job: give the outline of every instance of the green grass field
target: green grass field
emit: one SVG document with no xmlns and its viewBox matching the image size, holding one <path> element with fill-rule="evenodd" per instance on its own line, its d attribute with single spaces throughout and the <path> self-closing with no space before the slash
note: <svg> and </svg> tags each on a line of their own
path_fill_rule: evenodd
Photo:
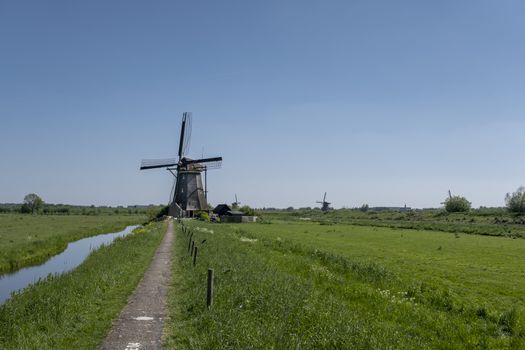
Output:
<svg viewBox="0 0 525 350">
<path fill-rule="evenodd" d="M 192 267 L 187 251 L 187 236 L 179 231 L 175 252 L 173 288 L 170 297 L 171 320 L 167 348 L 198 349 L 388 349 L 519 349 L 525 347 L 525 240 L 469 234 L 359 226 L 344 224 L 325 225 L 314 222 L 275 222 L 271 224 L 210 224 L 191 222 L 199 248 L 198 266 Z M 205 307 L 206 270 L 213 267 L 216 276 L 215 303 L 211 310 Z"/>
<path fill-rule="evenodd" d="M 301 221 L 308 220 L 326 223 L 348 223 L 354 225 L 383 227 L 463 233 L 524 238 L 525 234 L 525 216 L 513 214 L 502 208 L 484 208 L 480 209 L 474 209 L 469 212 L 459 213 L 448 213 L 443 209 L 433 209 L 402 211 L 369 211 L 363 212 L 359 210 L 341 209 L 324 212 L 318 209 L 310 209 L 287 211 L 262 211 L 262 218 L 267 221 L 277 220 L 288 221 Z"/>
<path fill-rule="evenodd" d="M 94 252 L 77 269 L 58 277 L 50 277 L 30 286 L 21 293 L 17 294 L 0 307 L 0 349 L 94 349 L 98 348 L 112 326 L 112 322 L 119 314 L 149 265 L 155 251 L 164 235 L 166 228 L 164 223 L 156 223 L 137 230 L 132 234 L 115 240 L 111 245 L 105 246 Z"/>
<path fill-rule="evenodd" d="M 108 215 L 94 216 L 72 215 L 36 215 L 0 214 L 0 273 L 15 270 L 21 267 L 42 262 L 51 256 L 63 251 L 69 242 L 97 234 L 118 231 L 129 225 L 143 223 L 147 218 L 143 215 Z"/>
</svg>

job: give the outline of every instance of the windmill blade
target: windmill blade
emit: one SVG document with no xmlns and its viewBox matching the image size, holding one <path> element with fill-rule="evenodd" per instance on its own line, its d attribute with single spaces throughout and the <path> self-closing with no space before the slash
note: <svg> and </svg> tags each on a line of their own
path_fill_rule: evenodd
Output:
<svg viewBox="0 0 525 350">
<path fill-rule="evenodd" d="M 204 164 L 200 163 L 195 164 L 194 163 L 193 168 L 201 171 L 207 170 L 218 169 L 221 167 L 222 162 L 220 161 L 215 161 L 213 162 L 208 162 Z"/>
<path fill-rule="evenodd" d="M 183 157 L 187 152 L 189 148 L 189 144 L 191 135 L 191 122 L 192 118 L 191 116 L 191 112 L 184 112 L 183 114 L 179 143 L 179 148 L 178 153 L 179 159 Z"/>
<path fill-rule="evenodd" d="M 170 159 L 146 159 L 141 162 L 141 165 L 140 170 L 144 170 L 158 168 L 163 168 L 177 165 L 178 161 L 177 160 L 173 158 L 168 158 Z"/>
<path fill-rule="evenodd" d="M 323 200 L 323 202 L 326 202 L 326 194 L 328 193 L 325 192 Z"/>
<path fill-rule="evenodd" d="M 179 158 L 182 158 L 182 153 L 184 141 L 184 137 L 186 121 L 185 114 L 183 116 L 181 128 L 179 141 L 179 145 L 178 154 Z"/>
<path fill-rule="evenodd" d="M 193 160 L 183 160 L 183 163 L 186 164 L 206 163 L 217 162 L 222 162 L 222 157 L 213 157 L 209 158 L 205 158 Z"/>
<path fill-rule="evenodd" d="M 191 131 L 191 112 L 184 112 L 182 115 L 182 123 L 180 128 L 179 151 L 178 156 L 179 154 L 179 159 L 185 156 L 188 151 L 190 147 Z"/>
<path fill-rule="evenodd" d="M 182 155 L 183 157 L 188 154 L 191 143 L 192 127 L 192 113 L 190 112 L 186 112 L 186 117 L 185 134 L 183 147 L 182 151 Z"/>
</svg>

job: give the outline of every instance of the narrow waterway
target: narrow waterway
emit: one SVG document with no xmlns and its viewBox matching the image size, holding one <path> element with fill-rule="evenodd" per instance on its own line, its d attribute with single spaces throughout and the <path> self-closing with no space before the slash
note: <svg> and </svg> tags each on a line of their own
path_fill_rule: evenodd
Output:
<svg viewBox="0 0 525 350">
<path fill-rule="evenodd" d="M 82 239 L 69 243 L 66 249 L 61 253 L 52 257 L 41 265 L 23 268 L 13 273 L 2 275 L 0 277 L 0 304 L 3 304 L 6 300 L 10 298 L 12 292 L 16 292 L 37 281 L 46 277 L 50 274 L 61 274 L 72 270 L 82 263 L 89 255 L 93 251 L 99 248 L 103 245 L 107 245 L 113 242 L 116 238 L 126 236 L 140 225 L 127 226 L 123 231 L 103 234 Z"/>
</svg>

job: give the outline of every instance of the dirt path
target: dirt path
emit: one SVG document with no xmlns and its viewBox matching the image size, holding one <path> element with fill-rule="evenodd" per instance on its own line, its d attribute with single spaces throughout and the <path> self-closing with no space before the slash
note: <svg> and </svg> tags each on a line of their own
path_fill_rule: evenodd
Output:
<svg viewBox="0 0 525 350">
<path fill-rule="evenodd" d="M 166 302 L 167 292 L 171 276 L 171 254 L 174 237 L 172 221 L 169 221 L 165 237 L 156 252 L 152 263 L 126 305 L 101 347 L 104 350 L 127 350 L 150 349 L 160 349 L 163 332 L 164 320 L 166 316 Z"/>
</svg>

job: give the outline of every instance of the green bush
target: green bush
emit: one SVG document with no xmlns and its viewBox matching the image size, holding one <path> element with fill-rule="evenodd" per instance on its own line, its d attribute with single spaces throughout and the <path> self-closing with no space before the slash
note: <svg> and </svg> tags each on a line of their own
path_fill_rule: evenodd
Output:
<svg viewBox="0 0 525 350">
<path fill-rule="evenodd" d="M 243 206 L 239 209 L 244 215 L 249 216 L 256 216 L 256 213 L 254 209 L 246 205 L 244 206 Z"/>
<path fill-rule="evenodd" d="M 444 203 L 445 205 L 445 210 L 450 213 L 455 212 L 466 212 L 470 211 L 471 207 L 471 202 L 468 201 L 465 197 L 457 196 L 452 196 L 446 199 Z"/>
<path fill-rule="evenodd" d="M 199 220 L 206 221 L 210 221 L 210 218 L 208 213 L 206 212 L 201 212 L 200 214 L 199 212 L 198 218 Z"/>
<path fill-rule="evenodd" d="M 522 214 L 525 213 L 525 187 L 521 186 L 515 192 L 506 194 L 505 200 L 507 208 L 510 212 Z"/>
<path fill-rule="evenodd" d="M 20 213 L 25 214 L 31 213 L 31 210 L 28 204 L 24 203 L 21 207 L 20 209 Z"/>
<path fill-rule="evenodd" d="M 152 207 L 148 208 L 147 212 L 148 220 L 150 221 L 161 218 L 164 216 L 168 215 L 169 206 L 165 206 L 161 207 Z"/>
<path fill-rule="evenodd" d="M 169 206 L 167 205 L 165 206 L 163 206 L 160 210 L 157 215 L 157 218 L 160 218 L 164 216 L 167 216 L 169 211 Z"/>
</svg>

